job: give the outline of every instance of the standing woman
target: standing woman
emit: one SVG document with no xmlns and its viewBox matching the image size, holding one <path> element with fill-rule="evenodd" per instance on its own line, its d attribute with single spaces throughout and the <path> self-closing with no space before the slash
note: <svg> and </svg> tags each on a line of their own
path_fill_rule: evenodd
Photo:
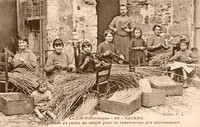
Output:
<svg viewBox="0 0 200 127">
<path fill-rule="evenodd" d="M 132 30 L 130 27 L 131 27 L 131 22 L 130 18 L 127 14 L 128 10 L 126 5 L 125 4 L 121 4 L 123 5 L 120 5 L 120 16 L 116 16 L 112 21 L 109 26 L 109 27 L 115 34 L 114 33 L 114 37 L 113 41 L 116 47 L 119 51 L 119 53 L 124 55 L 126 60 L 129 60 L 129 46 L 130 38 L 130 34 Z"/>
<path fill-rule="evenodd" d="M 18 41 L 19 50 L 15 56 L 14 57 L 11 63 L 14 67 L 14 70 L 11 72 L 17 72 L 23 74 L 29 71 L 30 69 L 30 67 L 35 69 L 36 65 L 36 57 L 34 53 L 30 50 L 28 48 L 28 39 L 26 38 L 22 39 L 21 37 Z"/>
</svg>

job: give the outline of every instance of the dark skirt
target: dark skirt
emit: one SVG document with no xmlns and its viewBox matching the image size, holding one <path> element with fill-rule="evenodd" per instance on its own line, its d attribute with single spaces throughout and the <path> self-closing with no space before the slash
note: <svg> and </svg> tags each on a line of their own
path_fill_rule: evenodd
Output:
<svg viewBox="0 0 200 127">
<path fill-rule="evenodd" d="M 120 36 L 116 34 L 115 33 L 113 42 L 119 52 L 119 54 L 123 54 L 124 55 L 126 60 L 128 61 L 129 59 L 129 53 L 130 41 L 130 37 L 128 36 Z"/>
<path fill-rule="evenodd" d="M 135 65 L 138 66 L 142 66 L 146 65 L 146 56 L 144 51 L 139 50 L 137 51 L 136 49 L 134 57 Z"/>
</svg>

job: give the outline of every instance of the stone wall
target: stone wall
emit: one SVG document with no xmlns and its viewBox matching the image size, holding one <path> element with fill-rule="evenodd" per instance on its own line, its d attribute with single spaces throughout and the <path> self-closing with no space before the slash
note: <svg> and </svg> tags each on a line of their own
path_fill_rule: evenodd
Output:
<svg viewBox="0 0 200 127">
<path fill-rule="evenodd" d="M 93 51 L 96 51 L 97 43 L 97 23 L 96 6 L 96 1 L 94 0 L 73 0 L 73 28 L 77 33 L 77 38 L 80 39 L 86 39 L 90 41 L 92 43 L 93 47 Z"/>
<path fill-rule="evenodd" d="M 93 46 L 93 50 L 96 51 L 97 37 L 97 21 L 96 8 L 96 4 L 95 0 L 48 0 L 47 5 L 47 32 L 49 48 L 47 49 L 52 49 L 52 40 L 57 37 L 59 37 L 64 40 L 64 41 L 66 45 L 65 47 L 69 47 L 68 44 L 70 45 L 69 40 L 74 38 L 73 33 L 73 31 L 77 33 L 76 38 L 80 39 L 89 39 Z M 65 52 L 67 52 L 71 53 L 71 49 L 68 49 L 70 50 Z"/>
<path fill-rule="evenodd" d="M 152 26 L 155 24 L 160 24 L 164 27 L 163 32 L 170 34 L 172 38 L 181 37 L 188 37 L 191 41 L 191 45 L 193 45 L 194 28 L 193 19 L 193 13 L 194 9 L 193 4 L 193 0 L 147 0 L 147 4 L 138 4 L 139 0 L 121 0 L 120 3 L 128 2 L 129 8 L 129 14 L 132 18 L 132 22 L 134 22 L 136 26 L 140 26 L 142 29 L 144 34 L 144 38 L 153 33 Z M 76 34 L 76 38 L 81 39 L 86 39 L 90 40 L 93 46 L 93 51 L 96 51 L 97 43 L 97 23 L 96 4 L 96 0 L 48 0 L 47 7 L 47 31 L 48 41 L 50 45 L 53 38 L 58 37 L 62 38 L 67 45 L 69 40 L 73 38 L 73 30 Z"/>
<path fill-rule="evenodd" d="M 73 24 L 72 18 L 72 14 L 73 10 L 72 3 L 73 0 L 47 0 L 47 36 L 48 40 L 47 40 L 49 45 L 49 49 L 53 48 L 52 47 L 52 41 L 53 39 L 58 37 L 62 39 L 65 43 L 66 45 L 68 41 L 70 38 L 71 40 Z"/>
<path fill-rule="evenodd" d="M 191 46 L 193 46 L 194 27 L 193 20 L 194 7 L 193 6 L 193 0 L 147 0 L 147 2 L 140 3 L 138 2 L 142 0 L 127 0 L 127 2 L 129 6 L 129 14 L 132 18 L 132 22 L 134 22 L 135 26 L 138 26 L 142 28 L 144 35 L 143 37 L 145 38 L 150 34 L 152 34 L 152 26 L 155 24 L 159 24 L 164 27 L 163 28 L 163 32 L 169 34 L 167 35 L 171 35 L 169 39 L 185 38 L 191 41 Z M 122 0 L 120 1 L 124 1 L 126 0 Z"/>
<path fill-rule="evenodd" d="M 192 0 L 173 0 L 172 4 L 173 6 L 173 13 L 172 18 L 173 16 L 173 22 L 171 26 L 171 28 L 177 28 L 175 27 L 179 28 L 171 31 L 174 32 L 182 36 L 183 37 L 188 38 L 190 41 L 190 46 L 193 47 L 194 45 L 194 1 Z"/>
</svg>

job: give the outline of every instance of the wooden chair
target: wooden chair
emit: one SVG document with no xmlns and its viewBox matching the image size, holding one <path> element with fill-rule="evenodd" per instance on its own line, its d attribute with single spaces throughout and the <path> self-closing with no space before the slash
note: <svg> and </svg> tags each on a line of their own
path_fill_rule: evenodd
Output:
<svg viewBox="0 0 200 127">
<path fill-rule="evenodd" d="M 0 64 L 4 66 L 5 80 L 1 80 L 0 83 L 6 84 L 5 85 L 5 92 L 8 92 L 8 82 L 9 84 L 8 79 L 8 56 L 7 52 L 3 53 L 0 53 L 0 56 L 3 57 L 4 57 L 4 62 L 0 62 Z"/>
<path fill-rule="evenodd" d="M 91 91 L 97 93 L 98 95 L 103 94 L 105 94 L 109 92 L 109 87 L 110 89 L 109 83 L 110 75 L 112 64 L 107 64 L 109 65 L 102 68 L 103 67 L 97 67 L 96 70 L 96 81 L 94 87 L 91 88 Z M 72 44 L 74 49 L 75 65 L 76 69 L 78 69 L 78 60 L 79 62 L 78 58 L 79 60 L 78 55 L 80 54 L 81 50 L 81 42 L 76 40 L 73 41 L 72 39 Z M 104 89 L 106 89 L 102 91 L 104 91 L 104 93 L 100 93 L 102 92 L 101 89 L 101 85 L 103 90 Z"/>
<path fill-rule="evenodd" d="M 80 54 L 81 50 L 80 41 L 74 40 L 72 40 L 72 45 L 74 49 L 75 65 L 75 68 L 78 69 L 78 55 Z"/>
<path fill-rule="evenodd" d="M 97 67 L 96 70 L 96 80 L 95 84 L 92 88 L 91 91 L 95 93 L 99 96 L 104 95 L 109 93 L 111 88 L 109 81 L 110 79 L 110 75 L 112 64 L 109 64 L 109 65 L 102 68 Z"/>
</svg>

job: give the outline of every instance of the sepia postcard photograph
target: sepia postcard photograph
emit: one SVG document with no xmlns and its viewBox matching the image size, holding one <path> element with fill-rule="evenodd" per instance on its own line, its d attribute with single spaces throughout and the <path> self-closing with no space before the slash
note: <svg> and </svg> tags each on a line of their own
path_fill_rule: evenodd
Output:
<svg viewBox="0 0 200 127">
<path fill-rule="evenodd" d="M 0 127 L 110 127 L 200 127 L 200 14 L 200 0 L 0 0 Z"/>
</svg>

